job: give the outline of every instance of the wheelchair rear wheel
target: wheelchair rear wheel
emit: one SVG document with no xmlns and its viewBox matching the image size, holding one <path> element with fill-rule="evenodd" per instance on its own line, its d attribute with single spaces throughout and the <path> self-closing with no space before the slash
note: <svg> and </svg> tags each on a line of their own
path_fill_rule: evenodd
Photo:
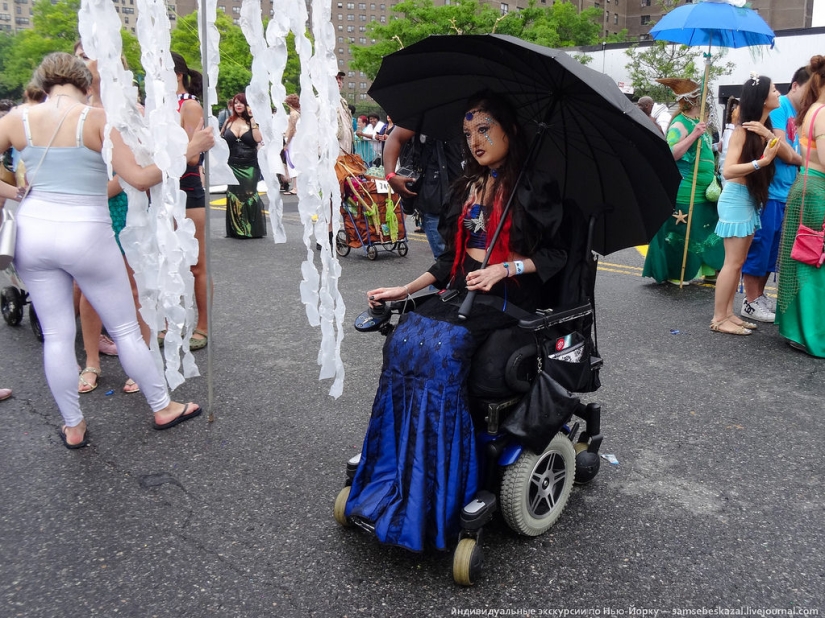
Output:
<svg viewBox="0 0 825 618">
<path fill-rule="evenodd" d="M 537 536 L 547 531 L 558 519 L 565 507 L 571 492 L 574 480 L 576 467 L 574 446 L 566 436 L 560 433 L 555 436 L 543 453 L 537 455 L 529 450 L 525 449 L 514 464 L 505 469 L 502 479 L 501 490 L 501 510 L 506 522 L 514 531 L 527 536 Z"/>
</svg>

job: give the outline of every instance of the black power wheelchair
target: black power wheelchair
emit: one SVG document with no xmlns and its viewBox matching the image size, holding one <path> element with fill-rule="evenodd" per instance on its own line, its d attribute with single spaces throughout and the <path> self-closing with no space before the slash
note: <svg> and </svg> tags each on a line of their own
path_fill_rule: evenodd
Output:
<svg viewBox="0 0 825 618">
<path fill-rule="evenodd" d="M 480 543 L 483 528 L 499 510 L 508 526 L 521 535 L 537 536 L 547 531 L 558 519 L 566 505 L 574 483 L 587 484 L 598 474 L 600 464 L 599 449 L 602 441 L 599 404 L 584 404 L 571 393 L 593 392 L 600 387 L 599 374 L 602 363 L 596 344 L 594 291 L 598 257 L 590 250 L 596 218 L 586 221 L 578 208 L 566 204 L 562 230 L 568 256 L 565 267 L 544 285 L 542 306 L 551 307 L 519 320 L 518 326 L 494 332 L 476 353 L 467 382 L 479 456 L 480 489 L 473 500 L 463 507 L 452 570 L 455 583 L 471 586 L 479 576 L 484 559 Z M 542 426 L 546 438 L 537 442 L 531 426 L 519 426 L 512 418 L 530 395 L 534 383 L 542 373 L 551 378 L 566 399 L 563 409 L 538 415 L 551 417 L 550 426 Z M 423 294 L 406 301 L 396 301 L 366 311 L 357 317 L 354 327 L 361 332 L 379 331 L 386 336 L 394 329 L 391 317 L 413 309 L 433 294 Z M 356 518 L 346 518 L 345 511 L 351 484 L 360 460 L 360 454 L 348 461 L 345 485 L 335 500 L 334 517 L 341 526 L 356 526 L 371 532 L 371 525 Z"/>
</svg>

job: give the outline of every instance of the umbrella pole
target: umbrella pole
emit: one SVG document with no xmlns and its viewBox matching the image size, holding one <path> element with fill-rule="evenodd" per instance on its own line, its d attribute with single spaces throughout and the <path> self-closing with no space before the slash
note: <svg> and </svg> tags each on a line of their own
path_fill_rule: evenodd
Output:
<svg viewBox="0 0 825 618">
<path fill-rule="evenodd" d="M 696 154 L 687 221 L 687 225 L 683 255 L 680 276 L 680 289 L 683 287 L 689 243 L 691 227 L 692 214 L 694 206 L 701 151 L 704 136 L 700 136 L 698 140 Z M 704 118 L 706 107 L 706 96 L 710 65 L 710 46 L 708 56 L 705 63 L 705 68 L 702 89 L 699 121 L 702 122 Z"/>
<path fill-rule="evenodd" d="M 210 344 L 207 348 L 207 402 L 208 422 L 215 421 L 213 406 L 213 372 L 212 315 L 213 293 L 211 270 L 211 255 L 210 244 L 211 230 L 210 219 L 209 158 L 207 155 L 204 159 L 204 182 L 206 195 L 205 214 L 205 228 L 204 237 L 207 286 L 207 340 Z M 208 128 L 210 113 L 208 99 L 209 76 L 207 64 L 207 24 L 206 1 L 200 0 L 200 12 L 202 37 L 201 44 L 201 61 L 203 72 L 202 92 L 203 112 L 203 126 Z"/>
<path fill-rule="evenodd" d="M 483 260 L 480 269 L 486 268 L 493 248 L 498 239 L 518 188 L 526 171 L 543 141 L 546 125 L 543 123 L 539 125 L 539 129 L 532 142 L 513 189 L 503 210 L 502 215 L 494 232 Z M 459 318 L 463 320 L 467 318 L 472 310 L 472 308 L 477 291 L 473 290 L 468 292 L 458 312 Z"/>
</svg>

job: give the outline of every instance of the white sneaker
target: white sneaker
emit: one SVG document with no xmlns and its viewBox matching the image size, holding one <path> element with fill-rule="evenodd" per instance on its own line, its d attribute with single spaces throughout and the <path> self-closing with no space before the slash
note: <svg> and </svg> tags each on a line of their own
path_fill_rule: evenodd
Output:
<svg viewBox="0 0 825 618">
<path fill-rule="evenodd" d="M 740 314 L 742 317 L 761 322 L 772 323 L 775 321 L 775 313 L 771 311 L 764 305 L 759 302 L 759 298 L 749 303 L 746 298 L 744 298 Z"/>
<path fill-rule="evenodd" d="M 776 304 L 775 300 L 768 297 L 764 293 L 756 299 L 762 306 L 766 308 L 771 312 L 775 313 L 776 309 Z"/>
</svg>

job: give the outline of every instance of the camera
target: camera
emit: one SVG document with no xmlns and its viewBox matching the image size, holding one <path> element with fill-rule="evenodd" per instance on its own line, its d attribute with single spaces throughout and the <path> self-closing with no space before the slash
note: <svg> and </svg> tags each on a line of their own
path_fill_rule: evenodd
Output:
<svg viewBox="0 0 825 618">
<path fill-rule="evenodd" d="M 408 181 L 406 183 L 407 188 L 414 191 L 415 186 L 420 177 L 420 173 L 413 169 L 406 167 L 402 167 L 397 170 L 396 174 L 399 176 L 406 177 L 412 179 Z"/>
</svg>

